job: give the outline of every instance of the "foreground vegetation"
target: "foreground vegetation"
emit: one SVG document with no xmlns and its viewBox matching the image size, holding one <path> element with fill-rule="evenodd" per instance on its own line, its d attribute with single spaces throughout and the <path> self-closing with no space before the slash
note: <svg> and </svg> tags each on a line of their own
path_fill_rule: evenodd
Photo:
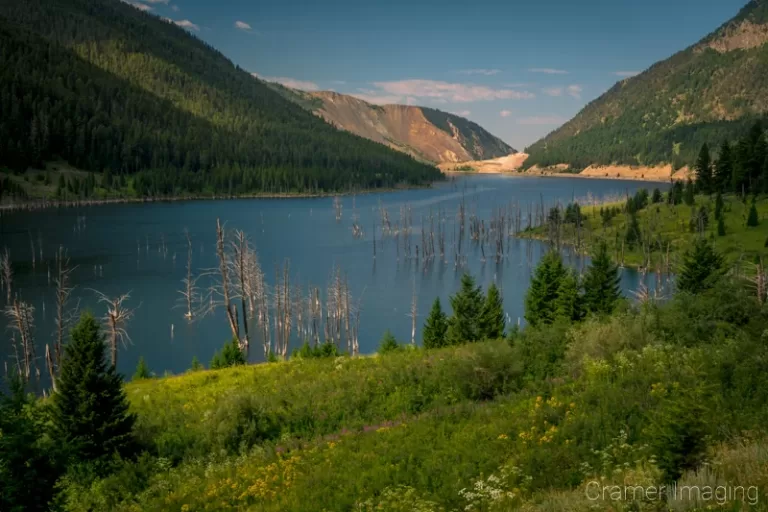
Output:
<svg viewBox="0 0 768 512">
<path fill-rule="evenodd" d="M 386 335 L 379 355 L 352 358 L 330 350 L 301 349 L 290 360 L 245 367 L 234 343 L 215 359 L 218 370 L 202 370 L 196 362 L 189 374 L 153 380 L 141 362 L 134 380 L 121 389 L 105 359 L 103 339 L 94 320 L 86 315 L 73 332 L 53 397 L 42 401 L 25 396 L 19 385 L 0 410 L 0 480 L 3 510 L 292 510 L 355 510 L 432 511 L 465 510 L 691 510 L 723 505 L 728 511 L 755 504 L 764 509 L 762 493 L 768 484 L 766 431 L 768 390 L 768 312 L 763 305 L 766 296 L 735 276 L 724 276 L 727 267 L 702 237 L 687 254 L 675 297 L 632 304 L 617 296 L 617 270 L 603 249 L 583 278 L 572 274 L 553 251 L 538 266 L 525 302 L 528 327 L 505 332 L 500 295 L 493 285 L 484 295 L 466 275 L 447 316 L 437 300 L 424 326 L 424 348 L 406 347 Z M 652 485 L 693 482 L 700 486 L 741 486 L 742 493 L 721 502 L 714 497 L 684 500 L 644 496 L 628 500 L 592 499 L 588 491 L 595 480 L 605 485 Z M 98 402 L 87 398 L 98 389 Z"/>
</svg>

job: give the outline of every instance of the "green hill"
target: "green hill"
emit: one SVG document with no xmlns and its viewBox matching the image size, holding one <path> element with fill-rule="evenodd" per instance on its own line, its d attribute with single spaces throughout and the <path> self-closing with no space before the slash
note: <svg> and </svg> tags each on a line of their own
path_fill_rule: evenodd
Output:
<svg viewBox="0 0 768 512">
<path fill-rule="evenodd" d="M 76 168 L 122 176 L 140 196 L 189 192 L 309 192 L 395 186 L 402 183 L 421 184 L 440 178 L 438 170 L 385 147 L 335 129 L 283 97 L 237 66 L 211 47 L 170 22 L 138 10 L 119 0 L 11 0 L 0 3 L 0 160 L 0 165 L 19 171 L 42 167 L 47 161 L 64 160 Z"/>
<path fill-rule="evenodd" d="M 768 35 L 768 0 L 751 0 L 735 17 L 694 45 L 651 67 L 640 75 L 620 81 L 604 94 L 589 104 L 568 122 L 525 150 L 530 154 L 525 166 L 568 163 L 578 168 L 594 164 L 649 164 L 671 162 L 677 165 L 692 164 L 701 145 L 705 142 L 717 147 L 723 139 L 733 139 L 745 133 L 754 121 L 768 113 Z"/>
</svg>

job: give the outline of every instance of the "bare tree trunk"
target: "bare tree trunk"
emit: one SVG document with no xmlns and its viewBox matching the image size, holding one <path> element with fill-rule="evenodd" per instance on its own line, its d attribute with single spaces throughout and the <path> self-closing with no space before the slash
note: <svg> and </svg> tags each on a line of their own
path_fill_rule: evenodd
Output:
<svg viewBox="0 0 768 512">
<path fill-rule="evenodd" d="M 234 310 L 230 298 L 228 264 L 227 258 L 225 253 L 224 238 L 224 231 L 218 218 L 217 219 L 217 254 L 219 261 L 219 266 L 221 277 L 221 289 L 223 297 L 224 306 L 226 310 L 228 319 L 234 339 L 240 342 L 239 324 L 236 320 Z"/>
<path fill-rule="evenodd" d="M 122 342 L 125 346 L 130 340 L 126 328 L 127 324 L 134 315 L 135 309 L 128 308 L 123 304 L 130 299 L 130 294 L 125 294 L 115 298 L 110 298 L 100 292 L 93 290 L 99 298 L 99 302 L 107 303 L 107 311 L 103 318 L 108 330 L 108 337 L 110 348 L 111 364 L 116 369 L 117 360 L 118 344 Z"/>
<path fill-rule="evenodd" d="M 415 345 L 416 324 L 417 312 L 417 295 L 416 290 L 415 279 L 414 278 L 413 289 L 412 300 L 411 304 L 410 315 L 412 321 L 411 340 L 411 344 Z"/>
<path fill-rule="evenodd" d="M 3 286 L 6 288 L 6 301 L 9 305 L 11 303 L 12 295 L 13 271 L 9 250 L 6 248 L 0 260 L 0 277 L 2 277 Z"/>
<path fill-rule="evenodd" d="M 56 328 L 52 363 L 54 375 L 58 375 L 63 354 L 64 337 L 65 333 L 77 310 L 77 306 L 73 311 L 68 310 L 68 302 L 73 289 L 69 284 L 71 272 L 75 269 L 69 266 L 70 260 L 64 248 L 60 246 L 56 254 L 56 275 L 54 281 L 56 288 L 56 313 L 55 324 Z M 55 387 L 55 378 L 52 374 L 52 379 Z"/>
</svg>

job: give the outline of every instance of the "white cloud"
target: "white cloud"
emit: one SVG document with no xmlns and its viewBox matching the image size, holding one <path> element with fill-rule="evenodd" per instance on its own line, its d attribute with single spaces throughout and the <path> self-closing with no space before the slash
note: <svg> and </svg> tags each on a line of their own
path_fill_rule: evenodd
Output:
<svg viewBox="0 0 768 512">
<path fill-rule="evenodd" d="M 366 89 L 359 89 L 359 92 L 349 94 L 352 96 L 372 104 L 381 105 L 403 103 L 406 99 L 400 95 L 391 95 L 383 94 L 374 90 Z"/>
<path fill-rule="evenodd" d="M 458 116 L 466 117 L 472 114 L 470 110 L 461 110 L 463 111 L 453 112 L 453 113 Z"/>
<path fill-rule="evenodd" d="M 200 30 L 199 26 L 193 23 L 189 20 L 187 19 L 183 19 L 185 20 L 177 20 L 172 22 L 181 27 L 190 29 L 195 31 L 199 31 Z"/>
<path fill-rule="evenodd" d="M 246 31 L 250 31 L 252 29 L 251 25 L 245 22 L 237 20 L 234 24 L 235 28 Z"/>
<path fill-rule="evenodd" d="M 145 12 L 153 10 L 151 6 L 137 2 L 126 2 L 128 3 L 137 9 L 138 9 Z"/>
<path fill-rule="evenodd" d="M 499 113 L 500 116 L 504 118 L 509 117 L 512 115 L 512 111 L 508 110 L 501 110 Z"/>
<path fill-rule="evenodd" d="M 142 0 L 143 2 L 151 4 L 166 4 L 166 6 L 169 2 L 169 0 Z"/>
<path fill-rule="evenodd" d="M 470 84 L 452 83 L 440 81 L 417 79 L 397 81 L 376 82 L 372 83 L 385 94 L 392 96 L 409 96 L 417 98 L 427 98 L 435 102 L 465 102 L 484 101 L 500 99 L 530 99 L 536 96 L 528 91 L 517 91 L 509 89 L 498 89 Z"/>
<path fill-rule="evenodd" d="M 171 7 L 172 11 L 177 12 L 181 9 L 176 5 L 171 5 Z"/>
<path fill-rule="evenodd" d="M 573 97 L 579 99 L 581 98 L 581 93 L 583 90 L 582 86 L 575 84 L 571 85 L 570 84 L 567 88 L 568 94 Z"/>
<path fill-rule="evenodd" d="M 612 73 L 617 76 L 626 78 L 627 77 L 632 77 L 637 75 L 640 74 L 640 71 L 617 71 Z"/>
<path fill-rule="evenodd" d="M 265 81 L 278 83 L 287 87 L 307 91 L 315 91 L 319 90 L 319 86 L 315 82 L 301 80 L 288 77 L 274 77 L 262 76 L 257 73 L 252 73 L 253 76 Z"/>
<path fill-rule="evenodd" d="M 531 68 L 527 71 L 534 73 L 553 74 L 553 75 L 558 74 L 568 74 L 568 71 L 552 68 Z"/>
<path fill-rule="evenodd" d="M 565 123 L 568 119 L 558 116 L 533 116 L 531 117 L 526 117 L 517 119 L 517 123 L 521 125 L 559 125 Z"/>
<path fill-rule="evenodd" d="M 558 97 L 562 96 L 563 94 L 563 88 L 561 87 L 554 87 L 550 88 L 546 88 L 542 90 L 542 92 L 549 96 Z"/>
<path fill-rule="evenodd" d="M 465 69 L 463 70 L 459 70 L 458 73 L 468 75 L 482 75 L 489 76 L 496 75 L 502 71 L 498 69 Z"/>
</svg>

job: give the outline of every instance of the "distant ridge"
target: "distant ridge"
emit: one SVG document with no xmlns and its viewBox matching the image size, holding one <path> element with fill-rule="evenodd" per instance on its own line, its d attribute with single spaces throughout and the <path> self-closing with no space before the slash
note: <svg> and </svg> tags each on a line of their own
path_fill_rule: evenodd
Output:
<svg viewBox="0 0 768 512">
<path fill-rule="evenodd" d="M 576 168 L 584 168 L 593 164 L 648 165 L 667 162 L 677 167 L 692 163 L 704 141 L 716 145 L 726 139 L 733 139 L 745 133 L 754 121 L 765 116 L 768 107 L 768 0 L 752 0 L 733 18 L 697 43 L 665 60 L 657 63 L 639 75 L 622 80 L 579 112 L 573 119 L 526 149 L 530 156 L 524 165 L 544 167 L 564 163 Z"/>
<path fill-rule="evenodd" d="M 431 108 L 393 104 L 387 105 L 375 105 L 355 97 L 330 91 L 306 92 L 288 88 L 277 83 L 269 83 L 273 88 L 289 99 L 324 118 L 328 122 L 337 127 L 411 155 L 418 159 L 433 163 L 453 163 L 471 160 L 484 160 L 508 155 L 516 150 L 475 123 L 463 117 Z"/>
</svg>

